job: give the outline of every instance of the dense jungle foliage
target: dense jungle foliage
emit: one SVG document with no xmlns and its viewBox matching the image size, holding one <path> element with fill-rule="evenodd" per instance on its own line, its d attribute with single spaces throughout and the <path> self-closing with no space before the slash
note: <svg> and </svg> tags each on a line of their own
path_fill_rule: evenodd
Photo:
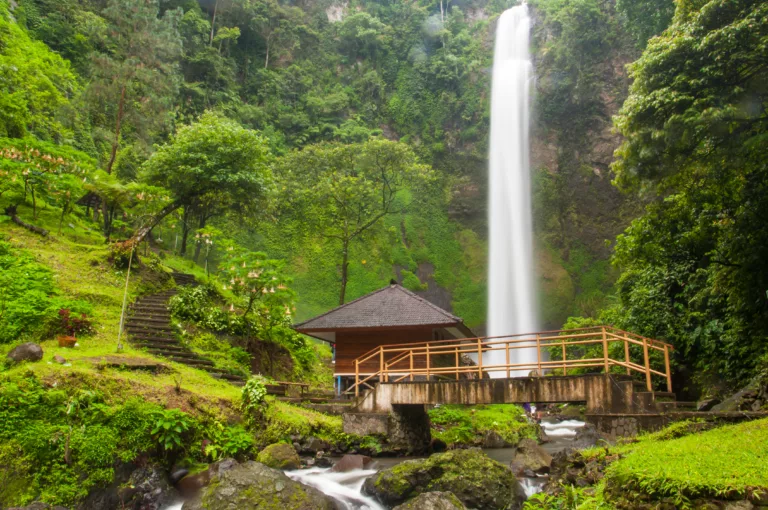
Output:
<svg viewBox="0 0 768 510">
<path fill-rule="evenodd" d="M 74 202 L 89 190 L 101 198 L 97 219 L 106 238 L 140 241 L 151 232 L 152 243 L 194 259 L 210 271 L 222 271 L 229 245 L 280 260 L 296 299 L 296 317 L 304 318 L 383 285 L 392 277 L 456 312 L 481 331 L 485 316 L 485 158 L 488 130 L 488 93 L 494 20 L 510 4 L 502 1 L 306 3 L 236 1 L 25 0 L 0 3 L 2 77 L 0 131 L 4 137 L 2 207 L 30 203 L 34 220 L 40 205 L 60 208 L 60 225 L 77 212 Z M 533 151 L 538 263 L 543 327 L 560 327 L 569 316 L 581 316 L 666 339 L 678 346 L 676 362 L 705 374 L 724 374 L 731 383 L 749 377 L 764 349 L 767 323 L 762 243 L 762 144 L 765 114 L 764 7 L 760 2 L 717 2 L 538 0 L 532 3 L 537 88 Z M 374 153 L 386 160 L 386 172 L 372 165 Z M 342 188 L 346 196 L 339 203 L 326 200 Z M 372 205 L 370 198 L 388 189 L 390 196 Z M 241 292 L 244 308 L 254 304 Z"/>
</svg>

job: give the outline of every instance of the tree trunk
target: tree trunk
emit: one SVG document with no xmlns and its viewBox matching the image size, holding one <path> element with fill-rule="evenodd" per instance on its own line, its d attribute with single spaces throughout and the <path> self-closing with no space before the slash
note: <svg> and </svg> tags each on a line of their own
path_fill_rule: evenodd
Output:
<svg viewBox="0 0 768 510">
<path fill-rule="evenodd" d="M 266 53 L 265 64 L 264 68 L 267 69 L 269 64 L 269 60 L 270 46 L 269 38 L 267 38 L 266 45 Z"/>
<path fill-rule="evenodd" d="M 203 242 L 197 242 L 195 248 L 195 252 L 193 257 L 193 261 L 197 264 L 200 253 Z M 207 218 L 205 209 L 201 213 L 198 226 L 199 225 L 198 229 L 201 229 L 205 227 L 206 222 Z"/>
<path fill-rule="evenodd" d="M 340 292 L 339 305 L 343 305 L 345 301 L 345 295 L 348 278 L 348 258 L 349 240 L 343 240 L 343 257 L 341 269 L 342 273 L 341 280 L 341 288 Z"/>
<path fill-rule="evenodd" d="M 136 231 L 126 244 L 136 246 L 151 232 L 154 227 L 162 221 L 165 217 L 173 212 L 184 204 L 180 201 L 176 201 L 167 205 L 160 211 L 145 225 L 136 230 Z"/>
<path fill-rule="evenodd" d="M 124 114 L 124 108 L 126 89 L 126 85 L 122 86 L 116 122 L 115 133 L 110 159 L 106 168 L 106 173 L 111 174 L 113 165 L 115 161 L 118 148 L 119 148 L 119 138 L 120 136 L 122 119 Z"/>
<path fill-rule="evenodd" d="M 185 207 L 184 212 L 182 216 L 182 242 L 179 254 L 183 257 L 186 253 L 187 243 L 188 238 L 188 234 L 190 230 L 187 223 L 188 217 L 189 207 Z"/>
<path fill-rule="evenodd" d="M 213 40 L 215 31 L 215 25 L 217 12 L 218 4 L 218 0 L 215 3 L 211 26 L 211 30 L 210 34 L 209 45 L 212 45 Z"/>
<path fill-rule="evenodd" d="M 45 237 L 48 235 L 48 231 L 40 227 L 27 223 L 20 219 L 17 215 L 17 206 L 13 205 L 14 206 L 8 206 L 5 210 L 5 215 L 9 216 L 13 222 L 22 227 L 26 229 L 39 234 Z"/>
</svg>

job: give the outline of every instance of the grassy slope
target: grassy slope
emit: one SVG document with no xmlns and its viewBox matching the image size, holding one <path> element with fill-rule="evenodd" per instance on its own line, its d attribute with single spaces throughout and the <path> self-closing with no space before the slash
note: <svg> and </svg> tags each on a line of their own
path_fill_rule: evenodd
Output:
<svg viewBox="0 0 768 510">
<path fill-rule="evenodd" d="M 429 411 L 433 437 L 440 439 L 451 445 L 461 444 L 482 445 L 485 434 L 490 431 L 494 431 L 510 444 L 516 444 L 521 438 L 538 438 L 538 432 L 536 427 L 530 425 L 525 418 L 523 409 L 519 406 L 507 404 L 496 404 L 492 405 L 465 406 L 461 405 L 444 405 Z"/>
<path fill-rule="evenodd" d="M 681 499 L 711 496 L 725 496 L 729 499 L 746 496 L 758 487 L 768 491 L 768 418 L 715 429 L 670 440 L 655 440 L 653 436 L 630 446 L 631 450 L 625 457 L 611 465 L 606 476 L 608 482 L 621 486 L 629 484 L 651 495 L 676 497 Z"/>
</svg>

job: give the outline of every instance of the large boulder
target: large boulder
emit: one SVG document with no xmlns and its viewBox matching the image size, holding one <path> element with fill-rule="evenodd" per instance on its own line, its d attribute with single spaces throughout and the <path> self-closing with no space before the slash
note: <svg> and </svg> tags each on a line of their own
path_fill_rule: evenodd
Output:
<svg viewBox="0 0 768 510">
<path fill-rule="evenodd" d="M 578 449 L 584 449 L 594 447 L 601 438 L 599 433 L 594 425 L 590 423 L 586 423 L 583 427 L 579 428 L 573 440 L 572 447 Z"/>
<path fill-rule="evenodd" d="M 372 462 L 372 458 L 367 456 L 354 454 L 349 454 L 343 456 L 332 468 L 332 472 L 346 472 L 354 470 L 363 470 L 368 464 Z"/>
<path fill-rule="evenodd" d="M 228 458 L 209 465 L 207 469 L 194 473 L 189 473 L 178 481 L 175 485 L 181 496 L 187 499 L 197 496 L 203 488 L 207 486 L 214 477 L 219 476 L 224 472 L 237 466 L 238 462 L 234 459 Z"/>
<path fill-rule="evenodd" d="M 507 443 L 498 433 L 492 430 L 490 430 L 485 433 L 483 440 L 483 448 L 487 448 L 492 449 L 505 447 Z"/>
<path fill-rule="evenodd" d="M 113 510 L 117 508 L 129 510 L 161 510 L 175 501 L 179 499 L 179 494 L 171 485 L 166 471 L 160 467 L 151 465 L 143 466 L 136 466 L 130 463 L 121 465 L 116 468 L 114 482 L 108 487 L 92 492 L 78 508 L 82 510 Z"/>
<path fill-rule="evenodd" d="M 491 459 L 478 449 L 470 450 L 455 450 L 440 454 L 436 454 L 426 459 L 410 460 L 378 473 L 367 479 L 362 490 L 387 506 L 399 505 L 414 497 L 427 492 L 451 492 L 467 507 L 482 510 L 508 509 L 513 510 L 520 509 L 525 498 L 524 491 L 511 471 L 503 465 Z"/>
<path fill-rule="evenodd" d="M 316 437 L 309 437 L 304 445 L 302 449 L 302 453 L 315 454 L 320 451 L 328 452 L 331 446 L 332 445 L 326 441 L 320 439 Z"/>
<path fill-rule="evenodd" d="M 288 470 L 298 469 L 301 465 L 301 460 L 294 448 L 290 445 L 283 443 L 279 443 L 270 445 L 260 452 L 257 457 L 257 461 L 269 467 L 277 469 Z"/>
<path fill-rule="evenodd" d="M 232 468 L 215 477 L 199 498 L 184 503 L 182 510 L 336 510 L 334 501 L 316 489 L 291 480 L 283 472 L 252 461 L 250 461 Z"/>
<path fill-rule="evenodd" d="M 540 474 L 549 472 L 552 462 L 552 456 L 543 449 L 536 441 L 529 439 L 522 439 L 517 446 L 515 456 L 511 463 L 512 471 L 519 476 L 529 470 Z"/>
<path fill-rule="evenodd" d="M 399 506 L 395 507 L 393 510 L 466 510 L 464 504 L 453 494 L 449 492 L 428 492 L 420 495 Z"/>
<path fill-rule="evenodd" d="M 30 342 L 28 343 L 20 344 L 8 353 L 7 358 L 16 363 L 24 361 L 29 361 L 33 362 L 40 361 L 43 357 L 43 351 L 40 345 Z"/>
</svg>

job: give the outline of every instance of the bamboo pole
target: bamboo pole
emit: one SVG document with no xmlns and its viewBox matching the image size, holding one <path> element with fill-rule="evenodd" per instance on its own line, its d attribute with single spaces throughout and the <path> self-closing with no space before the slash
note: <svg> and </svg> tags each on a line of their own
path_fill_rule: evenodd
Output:
<svg viewBox="0 0 768 510">
<path fill-rule="evenodd" d="M 664 350 L 665 365 L 667 384 L 667 391 L 671 393 L 672 391 L 672 383 L 670 366 L 669 353 L 669 348 L 665 343 Z"/>
<path fill-rule="evenodd" d="M 429 351 L 430 347 L 428 343 L 426 346 L 426 371 L 427 381 L 429 381 L 430 377 L 430 355 Z"/>
<path fill-rule="evenodd" d="M 541 377 L 543 376 L 541 362 L 541 339 L 539 334 L 536 335 L 537 355 L 537 366 L 538 376 Z"/>
<path fill-rule="evenodd" d="M 456 378 L 457 382 L 460 379 L 459 374 L 460 362 L 459 349 L 457 345 L 455 352 L 455 362 L 456 374 Z"/>
<path fill-rule="evenodd" d="M 477 345 L 478 367 L 478 379 L 482 379 L 482 368 L 483 364 L 482 357 L 482 343 L 481 338 L 477 338 Z"/>
<path fill-rule="evenodd" d="M 648 348 L 648 340 L 644 338 L 643 340 L 644 360 L 644 364 L 646 379 L 646 383 L 648 391 L 652 391 L 652 384 L 651 379 L 650 364 Z"/>
<path fill-rule="evenodd" d="M 380 370 L 381 378 L 382 382 L 387 382 L 387 375 L 385 371 L 384 354 L 384 350 L 380 348 Z"/>
<path fill-rule="evenodd" d="M 562 340 L 561 343 L 562 351 L 563 371 L 563 375 L 567 375 L 566 353 L 566 347 L 565 340 Z"/>
<path fill-rule="evenodd" d="M 603 353 L 604 361 L 604 370 L 607 375 L 609 372 L 609 365 L 608 344 L 605 326 L 601 328 L 602 332 Z"/>
<path fill-rule="evenodd" d="M 630 363 L 630 356 L 629 343 L 626 338 L 624 338 L 624 342 L 625 360 L 626 363 Z M 631 375 L 631 370 L 628 366 L 626 370 L 627 375 Z"/>
<path fill-rule="evenodd" d="M 510 357 L 509 342 L 507 342 L 505 351 L 506 355 L 506 376 L 509 380 L 510 376 L 510 362 L 511 364 Z"/>
<path fill-rule="evenodd" d="M 358 397 L 359 395 L 360 382 L 359 379 L 359 360 L 355 360 L 355 396 Z"/>
<path fill-rule="evenodd" d="M 410 381 L 413 382 L 414 378 L 414 373 L 413 375 L 414 369 L 414 364 L 413 351 L 410 351 L 409 359 L 410 361 Z"/>
</svg>

